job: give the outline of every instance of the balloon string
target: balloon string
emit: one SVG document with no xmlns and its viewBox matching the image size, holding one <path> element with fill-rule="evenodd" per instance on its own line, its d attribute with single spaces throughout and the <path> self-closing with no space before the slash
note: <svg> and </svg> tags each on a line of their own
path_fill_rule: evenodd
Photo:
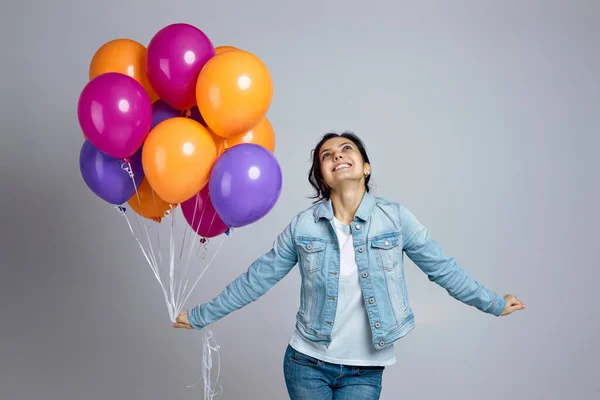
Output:
<svg viewBox="0 0 600 400">
<path fill-rule="evenodd" d="M 223 388 L 219 381 L 221 369 L 220 352 L 220 347 L 217 343 L 211 330 L 208 326 L 203 328 L 203 345 L 201 371 L 202 378 L 194 384 L 186 387 L 191 388 L 197 386 L 202 381 L 204 381 L 204 399 L 211 399 L 222 394 Z M 218 388 L 218 390 L 213 389 L 211 373 L 213 368 L 213 356 L 216 357 L 217 363 L 217 367 L 215 383 Z"/>
<path fill-rule="evenodd" d="M 209 262 L 205 267 L 191 288 L 184 297 L 182 302 L 180 303 L 181 305 L 185 304 L 185 303 L 193 291 L 204 274 L 210 266 L 219 252 L 227 237 L 229 236 L 224 236 L 221 240 L 217 249 L 213 255 L 213 256 Z"/>
<path fill-rule="evenodd" d="M 187 260 L 183 268 L 183 272 L 182 274 L 185 278 L 182 286 L 180 286 L 181 290 L 179 294 L 179 300 L 177 307 L 182 307 L 189 295 L 185 295 L 187 287 L 188 287 L 189 279 L 187 276 L 187 272 L 190 264 L 192 254 L 196 245 L 196 241 L 193 241 L 191 246 L 189 248 Z M 196 195 L 194 209 L 191 226 L 195 226 L 196 213 L 198 208 L 198 204 L 200 200 L 199 195 Z M 199 227 L 204 217 L 207 202 L 204 203 L 198 226 Z M 203 241 L 200 247 L 200 251 L 207 248 L 206 241 Z M 183 244 L 180 252 L 183 253 Z M 182 297 L 185 300 L 181 301 Z M 202 260 L 204 258 L 201 254 Z M 203 253 L 207 252 L 205 250 Z M 187 228 L 186 231 L 187 234 Z"/>
<path fill-rule="evenodd" d="M 192 223 L 186 225 L 183 242 L 180 249 L 180 254 L 179 261 L 181 262 L 184 250 L 186 240 L 188 236 L 190 226 L 195 226 L 196 214 L 198 208 L 198 204 L 200 199 L 199 195 L 196 195 L 195 198 L 194 210 L 192 216 Z M 185 277 L 187 274 L 192 254 L 196 245 L 196 241 L 193 241 L 191 246 L 189 246 L 187 261 L 185 265 L 182 269 L 181 276 Z M 179 284 L 178 299 L 181 299 L 181 297 L 186 290 L 189 279 L 185 278 L 183 284 Z M 204 211 L 206 207 L 206 201 L 204 205 L 198 226 L 199 227 L 202 220 L 204 216 Z M 177 308 L 182 307 L 184 304 L 179 301 L 177 304 Z M 189 234 L 191 237 L 191 232 Z"/>
<path fill-rule="evenodd" d="M 189 246 L 187 261 L 183 269 L 183 275 L 185 276 L 187 273 L 192 253 L 193 253 L 196 243 L 196 241 L 193 241 L 191 246 Z M 198 206 L 201 197 L 197 194 L 195 198 L 194 211 L 192 215 L 192 220 L 191 227 L 195 227 L 195 223 Z M 207 203 L 205 203 L 201 214 L 199 223 L 198 224 L 198 228 L 199 228 L 204 216 L 204 211 Z M 185 243 L 181 246 L 180 257 L 180 262 L 182 257 Z M 186 228 L 186 235 L 188 231 Z M 195 233 L 198 233 L 197 229 Z M 183 237 L 186 238 L 186 236 Z M 191 232 L 190 235 L 191 237 Z M 187 285 L 187 280 L 186 283 Z"/>
<path fill-rule="evenodd" d="M 143 207 L 141 207 L 141 200 L 139 196 L 139 193 L 137 185 L 135 181 L 135 175 L 129 161 L 127 161 L 121 165 L 121 168 L 125 170 L 129 175 L 132 181 L 138 203 L 140 206 L 140 211 L 143 218 L 145 218 L 143 210 Z M 146 224 L 142 224 L 144 225 L 144 230 L 146 234 L 148 242 L 149 243 L 153 261 L 157 264 L 155 255 L 151 240 L 148 234 L 148 230 Z M 139 219 L 135 218 L 139 228 L 141 229 L 139 222 Z"/>
<path fill-rule="evenodd" d="M 139 229 L 144 232 L 149 248 L 149 256 L 156 271 L 155 275 L 163 290 L 165 285 L 162 281 L 159 271 L 158 263 L 155 250 L 150 237 L 147 224 L 145 223 L 140 224 L 140 219 L 136 216 L 136 221 Z M 122 169 L 128 173 L 132 181 L 138 203 L 141 206 L 141 201 L 138 188 L 135 180 L 135 176 L 133 169 L 129 160 L 125 158 L 125 162 L 121 166 Z M 175 322 L 175 302 L 171 291 L 171 296 L 168 296 L 166 292 L 165 293 L 169 315 L 171 322 Z M 143 207 L 139 208 L 143 219 L 145 217 Z M 160 255 L 160 246 L 158 249 L 160 259 L 162 264 L 162 255 Z M 173 287 L 171 283 L 170 288 Z"/>
<path fill-rule="evenodd" d="M 147 240 L 150 247 L 149 251 L 145 248 L 135 232 L 126 214 L 124 207 L 116 207 L 125 218 L 129 229 L 145 257 L 162 289 L 172 322 L 174 322 L 181 308 L 186 302 L 197 285 L 216 257 L 230 232 L 222 238 L 215 252 L 198 277 L 189 291 L 187 290 L 189 281 L 187 274 L 194 250 L 197 243 L 193 240 L 189 249 L 184 268 L 175 268 L 175 222 L 172 215 L 173 205 L 165 213 L 165 217 L 171 216 L 169 248 L 169 286 L 168 291 L 161 277 L 153 244 L 150 238 L 148 226 L 144 222 L 142 230 L 138 216 L 136 214 L 136 221 L 139 229 L 144 231 Z M 214 339 L 212 331 L 206 326 L 204 332 L 202 362 L 202 378 L 196 384 L 187 387 L 194 387 L 202 380 L 204 380 L 204 399 L 212 399 L 222 393 L 222 386 L 218 383 L 220 375 L 220 361 L 219 346 Z M 131 177 L 135 190 L 137 200 L 141 206 L 139 192 L 135 180 L 135 176 L 128 160 L 121 166 Z M 181 263 L 188 236 L 188 228 L 186 224 L 184 237 L 179 250 L 179 262 Z M 203 237 L 198 252 L 203 260 L 208 249 L 208 241 Z M 216 384 L 218 388 L 213 387 L 213 356 L 217 359 Z M 158 255 L 162 265 L 162 257 L 159 233 L 157 229 Z M 206 202 L 205 201 L 200 217 L 200 223 L 205 218 Z M 192 221 L 195 221 L 198 204 L 196 204 Z M 217 215 L 213 215 L 209 228 L 213 225 Z M 152 191 L 153 200 L 155 201 L 154 192 Z M 142 207 L 141 214 L 145 219 Z M 196 202 L 200 201 L 198 195 Z"/>
<path fill-rule="evenodd" d="M 224 235 L 221 239 L 219 244 L 212 257 L 206 265 L 190 289 L 186 291 L 189 282 L 189 278 L 185 277 L 185 282 L 183 287 L 182 296 L 177 304 L 177 310 L 180 310 L 187 301 L 191 295 L 197 285 L 216 257 L 223 245 L 226 239 L 231 236 Z M 207 247 L 207 244 L 204 244 L 205 248 Z"/>
<path fill-rule="evenodd" d="M 140 247 L 141 251 L 152 270 L 156 278 L 157 279 L 165 297 L 166 302 L 169 309 L 171 307 L 169 303 L 166 289 L 162 281 L 158 270 L 158 266 L 153 263 L 149 257 L 148 253 L 135 233 L 129 219 L 125 213 L 125 208 L 117 206 L 118 210 L 123 216 L 132 235 Z"/>
</svg>

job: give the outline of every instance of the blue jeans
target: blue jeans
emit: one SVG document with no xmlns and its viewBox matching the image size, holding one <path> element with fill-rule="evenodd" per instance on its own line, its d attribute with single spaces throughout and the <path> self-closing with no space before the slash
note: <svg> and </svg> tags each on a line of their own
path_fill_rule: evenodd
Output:
<svg viewBox="0 0 600 400">
<path fill-rule="evenodd" d="M 307 400 L 379 400 L 382 386 L 382 377 L 385 367 L 347 366 L 325 362 L 309 356 L 295 350 L 289 344 L 285 352 L 284 367 L 284 373 L 286 385 L 290 399 Z"/>
</svg>

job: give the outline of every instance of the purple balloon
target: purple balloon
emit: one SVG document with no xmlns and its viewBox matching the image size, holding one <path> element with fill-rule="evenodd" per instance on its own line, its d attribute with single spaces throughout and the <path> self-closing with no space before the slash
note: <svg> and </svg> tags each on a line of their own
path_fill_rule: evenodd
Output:
<svg viewBox="0 0 600 400">
<path fill-rule="evenodd" d="M 215 55 L 215 49 L 207 35 L 197 28 L 191 25 L 183 23 L 178 23 L 164 27 L 154 35 L 147 47 L 146 72 L 149 81 L 157 95 L 172 107 L 181 111 L 193 107 L 196 103 L 196 83 L 201 70 L 208 60 Z"/>
<path fill-rule="evenodd" d="M 259 145 L 246 143 L 237 145 L 228 150 L 218 158 L 212 169 L 209 181 L 209 191 L 212 204 L 224 223 L 230 228 L 241 227 L 253 223 L 265 216 L 275 205 L 281 193 L 282 179 L 282 173 L 278 161 L 271 152 Z"/>
<path fill-rule="evenodd" d="M 142 165 L 142 148 L 139 149 L 129 160 L 134 177 L 132 179 L 129 174 L 123 167 L 127 168 L 129 167 L 124 160 L 112 157 L 98 150 L 90 141 L 86 140 L 83 145 L 80 152 L 80 171 L 85 182 L 92 192 L 102 199 L 111 204 L 118 205 L 123 204 L 133 196 L 141 183 L 144 176 Z"/>
<path fill-rule="evenodd" d="M 142 85 L 129 76 L 119 73 L 110 72 L 99 75 L 86 84 L 79 97 L 77 113 L 80 126 L 86 138 L 101 151 L 113 157 L 118 158 L 130 157 L 141 147 L 150 130 L 152 119 L 152 107 L 150 99 Z"/>
<path fill-rule="evenodd" d="M 152 121 L 151 130 L 157 125 L 165 120 L 172 118 L 181 116 L 181 111 L 176 110 L 170 106 L 163 100 L 157 100 L 152 106 Z"/>
</svg>

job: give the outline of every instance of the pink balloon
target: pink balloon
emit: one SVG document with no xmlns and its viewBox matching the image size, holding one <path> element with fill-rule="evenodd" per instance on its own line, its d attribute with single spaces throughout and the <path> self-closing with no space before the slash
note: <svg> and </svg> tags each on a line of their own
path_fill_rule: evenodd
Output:
<svg viewBox="0 0 600 400">
<path fill-rule="evenodd" d="M 132 156 L 142 145 L 150 130 L 152 122 L 152 108 L 151 101 L 142 85 L 132 78 L 124 74 L 111 72 L 99 75 L 86 84 L 79 97 L 77 113 L 80 126 L 86 138 L 100 151 L 115 158 L 124 158 Z"/>
<path fill-rule="evenodd" d="M 209 238 L 214 237 L 226 232 L 228 228 L 223 222 L 216 212 L 210 199 L 208 185 L 206 185 L 197 195 L 181 203 L 181 209 L 185 218 L 188 223 L 197 234 L 203 237 Z"/>
<path fill-rule="evenodd" d="M 196 83 L 201 70 L 208 60 L 215 55 L 215 49 L 209 38 L 199 29 L 189 24 L 177 23 L 165 27 L 154 35 L 147 47 L 146 72 L 150 84 L 159 97 L 172 107 L 178 110 L 186 110 L 196 105 Z"/>
</svg>

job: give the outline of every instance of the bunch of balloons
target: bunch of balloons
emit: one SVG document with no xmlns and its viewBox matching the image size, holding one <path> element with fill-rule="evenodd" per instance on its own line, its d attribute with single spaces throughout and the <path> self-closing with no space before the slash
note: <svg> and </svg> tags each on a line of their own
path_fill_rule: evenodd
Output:
<svg viewBox="0 0 600 400">
<path fill-rule="evenodd" d="M 179 205 L 187 222 L 198 235 L 208 238 L 223 234 L 230 228 L 245 226 L 259 220 L 271 210 L 279 198 L 282 182 L 282 172 L 274 155 L 275 141 L 273 128 L 266 115 L 272 102 L 273 86 L 271 75 L 264 63 L 255 54 L 230 46 L 214 47 L 208 36 L 194 25 L 178 23 L 164 27 L 153 36 L 147 47 L 131 39 L 118 39 L 107 42 L 98 49 L 91 60 L 88 82 L 80 94 L 77 111 L 79 123 L 85 139 L 80 154 L 80 168 L 84 181 L 92 192 L 110 204 L 119 205 L 126 203 L 139 215 L 158 222 Z"/>
</svg>

